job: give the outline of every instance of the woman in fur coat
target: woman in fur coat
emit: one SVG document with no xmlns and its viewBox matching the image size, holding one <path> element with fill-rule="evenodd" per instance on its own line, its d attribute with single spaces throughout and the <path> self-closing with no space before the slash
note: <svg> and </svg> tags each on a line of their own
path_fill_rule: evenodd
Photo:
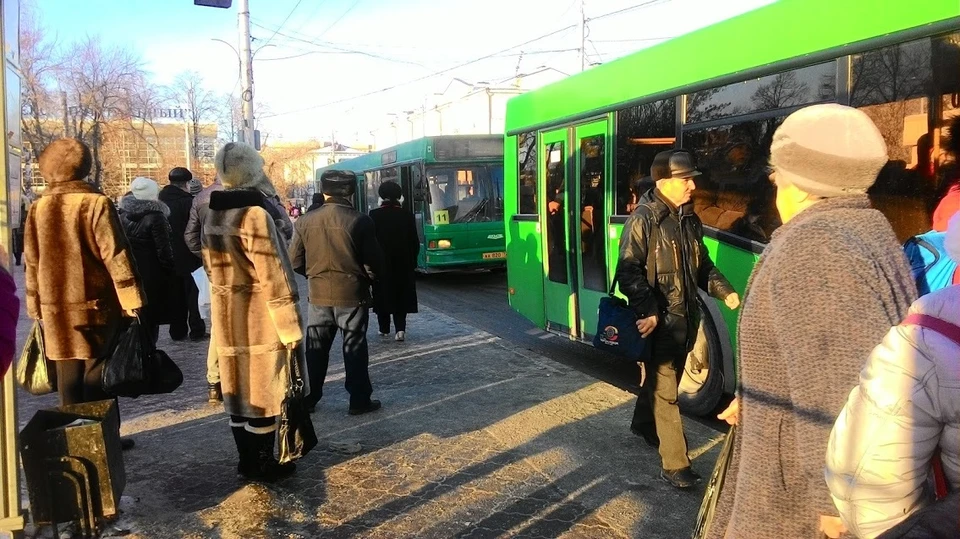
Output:
<svg viewBox="0 0 960 539">
<path fill-rule="evenodd" d="M 131 244 L 138 271 L 143 281 L 148 304 L 141 313 L 140 318 L 141 325 L 150 336 L 155 346 L 159 335 L 159 326 L 170 322 L 170 317 L 168 301 L 175 271 L 171 239 L 171 228 L 168 220 L 170 209 L 158 199 L 159 187 L 155 181 L 138 176 L 131 184 L 131 192 L 122 198 L 120 204 L 121 223 Z"/>
<path fill-rule="evenodd" d="M 288 352 L 297 349 L 303 336 L 298 291 L 289 259 L 276 223 L 268 210 L 269 203 L 263 193 L 274 191 L 262 171 L 263 159 L 252 147 L 239 143 L 227 143 L 215 156 L 216 172 L 225 190 L 211 193 L 209 211 L 204 219 L 201 239 L 203 260 L 211 285 L 212 338 L 216 340 L 224 403 L 239 453 L 238 473 L 249 479 L 271 481 L 291 475 L 296 470 L 293 463 L 280 465 L 274 455 L 277 420 L 289 383 Z M 306 380 L 306 370 L 301 361 L 301 372 Z"/>
<path fill-rule="evenodd" d="M 60 404 L 80 403 L 111 398 L 103 392 L 97 372 L 123 323 L 124 314 L 133 317 L 146 301 L 129 244 L 111 200 L 84 181 L 93 166 L 89 147 L 74 139 L 59 139 L 47 146 L 39 158 L 39 169 L 48 186 L 42 197 L 30 207 L 25 228 L 26 301 L 29 317 L 42 321 L 47 358 L 56 363 Z"/>
</svg>

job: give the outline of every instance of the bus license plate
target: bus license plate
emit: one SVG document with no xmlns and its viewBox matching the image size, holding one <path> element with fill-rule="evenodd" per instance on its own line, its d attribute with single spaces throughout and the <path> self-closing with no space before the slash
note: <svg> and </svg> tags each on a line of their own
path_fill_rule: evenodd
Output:
<svg viewBox="0 0 960 539">
<path fill-rule="evenodd" d="M 482 258 L 485 259 L 506 259 L 506 254 L 505 250 L 500 252 L 483 253 Z"/>
</svg>

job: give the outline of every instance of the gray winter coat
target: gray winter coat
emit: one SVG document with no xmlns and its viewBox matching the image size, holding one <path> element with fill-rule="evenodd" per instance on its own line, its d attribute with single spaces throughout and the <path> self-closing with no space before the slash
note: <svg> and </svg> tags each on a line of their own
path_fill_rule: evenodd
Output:
<svg viewBox="0 0 960 539">
<path fill-rule="evenodd" d="M 872 209 L 866 195 L 824 200 L 805 210 L 776 231 L 754 269 L 743 305 L 738 332 L 739 356 L 740 427 L 732 460 L 717 509 L 711 536 L 733 538 L 819 538 L 819 515 L 838 516 L 824 478 L 824 462 L 829 434 L 868 356 L 890 327 L 902 321 L 917 294 L 909 266 L 892 229 L 881 213 Z"/>
</svg>

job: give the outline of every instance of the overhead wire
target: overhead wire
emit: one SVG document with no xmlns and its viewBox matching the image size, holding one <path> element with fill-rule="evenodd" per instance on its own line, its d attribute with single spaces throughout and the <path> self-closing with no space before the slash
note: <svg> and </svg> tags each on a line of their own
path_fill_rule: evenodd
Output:
<svg viewBox="0 0 960 539">
<path fill-rule="evenodd" d="M 298 0 L 292 9 L 271 36 L 267 40 L 263 46 L 268 45 L 277 34 L 289 20 L 290 18 L 300 5 L 303 0 Z"/>
<path fill-rule="evenodd" d="M 327 33 L 348 15 L 362 0 L 354 0 L 353 4 L 338 18 L 317 36 L 317 40 L 318 39 L 323 36 Z"/>
<path fill-rule="evenodd" d="M 496 52 L 488 54 L 472 60 L 413 79 L 361 94 L 336 100 L 326 103 L 289 111 L 277 113 L 265 117 L 275 117 L 309 111 L 327 107 L 386 92 L 400 87 L 405 86 L 426 80 L 497 56 L 499 55 L 569 30 L 576 27 L 576 25 L 570 25 Z"/>
</svg>

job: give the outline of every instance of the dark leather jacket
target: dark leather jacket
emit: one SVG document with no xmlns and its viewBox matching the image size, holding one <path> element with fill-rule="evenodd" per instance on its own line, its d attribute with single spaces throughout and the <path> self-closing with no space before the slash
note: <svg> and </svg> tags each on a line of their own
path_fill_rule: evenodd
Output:
<svg viewBox="0 0 960 539">
<path fill-rule="evenodd" d="M 683 335 L 682 327 L 686 325 L 686 339 L 691 345 L 700 321 L 697 289 L 702 288 L 715 298 L 722 300 L 735 291 L 709 257 L 703 241 L 702 221 L 693 213 L 692 203 L 677 209 L 653 188 L 640 198 L 637 207 L 624 226 L 620 241 L 619 256 L 616 275 L 620 291 L 627 297 L 629 304 L 639 318 L 645 318 L 655 314 L 659 317 L 657 332 L 667 331 L 674 335 Z M 652 288 L 647 280 L 646 264 L 648 250 L 651 246 L 656 249 L 656 288 Z M 650 246 L 651 232 L 656 226 L 658 231 L 655 245 Z"/>
<path fill-rule="evenodd" d="M 351 307 L 369 305 L 371 301 L 370 289 L 383 264 L 383 254 L 377 239 L 374 222 L 369 216 L 354 209 L 348 200 L 334 196 L 319 208 L 303 215 L 295 222 L 295 232 L 289 248 L 289 254 L 294 270 L 308 278 L 310 304 L 320 306 Z"/>
</svg>

